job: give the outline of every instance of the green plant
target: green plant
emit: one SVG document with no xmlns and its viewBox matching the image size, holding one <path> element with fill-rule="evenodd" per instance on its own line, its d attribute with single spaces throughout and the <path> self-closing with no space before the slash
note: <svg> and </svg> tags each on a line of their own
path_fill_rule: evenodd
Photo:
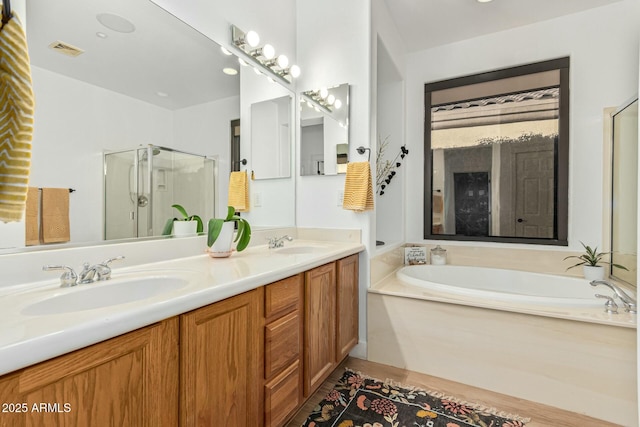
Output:
<svg viewBox="0 0 640 427">
<path fill-rule="evenodd" d="M 238 242 L 236 248 L 238 252 L 244 250 L 250 242 L 251 234 L 251 228 L 247 220 L 235 214 L 235 208 L 228 206 L 227 216 L 223 219 L 219 218 L 213 218 L 208 221 L 208 238 L 207 245 L 210 247 L 216 241 L 225 222 L 237 222 L 237 233 L 234 242 Z"/>
<path fill-rule="evenodd" d="M 629 270 L 627 268 L 619 264 L 612 263 L 607 261 L 602 261 L 602 258 L 606 255 L 608 255 L 612 252 L 598 252 L 596 247 L 592 248 L 582 242 L 581 243 L 585 249 L 585 253 L 579 256 L 568 256 L 563 259 L 565 260 L 574 258 L 580 260 L 580 262 L 567 268 L 567 270 L 576 267 L 583 265 L 590 266 L 597 266 L 600 264 L 609 264 L 613 266 L 625 270 Z"/>
<path fill-rule="evenodd" d="M 172 233 L 173 225 L 174 221 L 197 221 L 197 232 L 199 233 L 203 232 L 203 223 L 201 218 L 197 215 L 188 215 L 185 209 L 181 205 L 177 204 L 173 204 L 172 207 L 179 211 L 183 218 L 172 218 L 168 219 L 162 231 L 162 235 L 169 235 Z"/>
</svg>

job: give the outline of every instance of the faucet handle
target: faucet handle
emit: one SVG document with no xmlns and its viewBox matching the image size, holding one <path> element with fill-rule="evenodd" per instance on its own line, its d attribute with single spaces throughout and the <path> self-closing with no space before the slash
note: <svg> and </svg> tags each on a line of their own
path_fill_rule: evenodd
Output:
<svg viewBox="0 0 640 427">
<path fill-rule="evenodd" d="M 125 256 L 121 255 L 106 260 L 101 263 L 102 264 L 106 266 L 112 262 L 115 261 L 117 261 L 125 259 Z"/>
<path fill-rule="evenodd" d="M 595 294 L 595 296 L 599 298 L 603 298 L 607 300 L 605 303 L 605 312 L 611 314 L 617 314 L 618 312 L 618 307 L 613 298 L 607 295 Z"/>
<path fill-rule="evenodd" d="M 120 255 L 106 260 L 101 263 L 102 268 L 97 271 L 98 281 L 109 280 L 111 277 L 111 269 L 109 265 L 111 262 L 125 259 L 124 255 Z"/>
<path fill-rule="evenodd" d="M 42 267 L 43 272 L 44 271 L 67 270 L 60 277 L 61 287 L 67 287 L 76 286 L 78 277 L 74 270 L 70 267 L 65 265 L 46 265 Z"/>
</svg>

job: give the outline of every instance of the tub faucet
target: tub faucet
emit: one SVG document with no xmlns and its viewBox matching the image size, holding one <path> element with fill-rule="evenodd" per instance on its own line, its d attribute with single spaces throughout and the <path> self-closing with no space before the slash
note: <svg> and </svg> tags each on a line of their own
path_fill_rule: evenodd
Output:
<svg viewBox="0 0 640 427">
<path fill-rule="evenodd" d="M 288 235 L 284 235 L 284 236 L 278 238 L 276 237 L 272 237 L 268 238 L 268 245 L 269 249 L 278 248 L 280 248 L 284 246 L 284 240 L 290 241 L 294 240 L 292 239 L 294 238 Z"/>
<path fill-rule="evenodd" d="M 637 314 L 637 302 L 630 296 L 619 287 L 616 285 L 603 280 L 595 280 L 590 282 L 590 285 L 594 287 L 598 285 L 603 285 L 608 287 L 615 292 L 618 297 L 623 303 L 625 307 L 625 311 L 633 314 Z"/>
</svg>

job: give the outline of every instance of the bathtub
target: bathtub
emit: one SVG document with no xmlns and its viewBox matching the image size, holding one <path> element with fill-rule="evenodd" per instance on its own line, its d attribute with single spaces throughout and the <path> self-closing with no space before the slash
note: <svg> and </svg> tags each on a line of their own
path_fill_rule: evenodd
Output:
<svg viewBox="0 0 640 427">
<path fill-rule="evenodd" d="M 592 287 L 587 280 L 579 278 L 503 269 L 479 267 L 444 265 L 416 265 L 403 267 L 396 272 L 396 277 L 402 282 L 441 294 L 487 301 L 504 301 L 545 306 L 592 307 L 601 307 L 604 301 L 594 296 L 598 293 L 611 294 L 609 289 L 601 287 Z"/>
<path fill-rule="evenodd" d="M 625 312 L 621 305 L 619 315 L 604 312 L 604 300 L 595 298 L 596 293 L 611 295 L 612 291 L 605 287 L 592 287 L 583 279 L 493 268 L 448 265 L 442 266 L 421 265 L 404 267 L 380 279 L 369 288 L 367 298 L 367 356 L 368 360 L 430 375 L 587 415 L 624 426 L 638 425 L 637 404 L 636 316 Z M 535 419 L 536 414 L 522 414 Z"/>
</svg>

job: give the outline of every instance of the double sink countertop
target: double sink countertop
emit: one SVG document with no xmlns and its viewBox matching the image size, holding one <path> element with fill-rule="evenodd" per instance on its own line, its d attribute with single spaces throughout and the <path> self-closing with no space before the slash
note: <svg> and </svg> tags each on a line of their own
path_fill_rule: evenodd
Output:
<svg viewBox="0 0 640 427">
<path fill-rule="evenodd" d="M 211 258 L 207 254 L 128 267 L 114 266 L 111 280 L 63 288 L 57 279 L 0 289 L 0 375 L 11 372 L 134 330 L 277 281 L 364 250 L 365 246 L 360 243 L 306 240 L 296 240 L 283 248 L 269 249 L 265 245 L 250 247 L 242 252 L 234 252 L 230 258 Z"/>
</svg>

